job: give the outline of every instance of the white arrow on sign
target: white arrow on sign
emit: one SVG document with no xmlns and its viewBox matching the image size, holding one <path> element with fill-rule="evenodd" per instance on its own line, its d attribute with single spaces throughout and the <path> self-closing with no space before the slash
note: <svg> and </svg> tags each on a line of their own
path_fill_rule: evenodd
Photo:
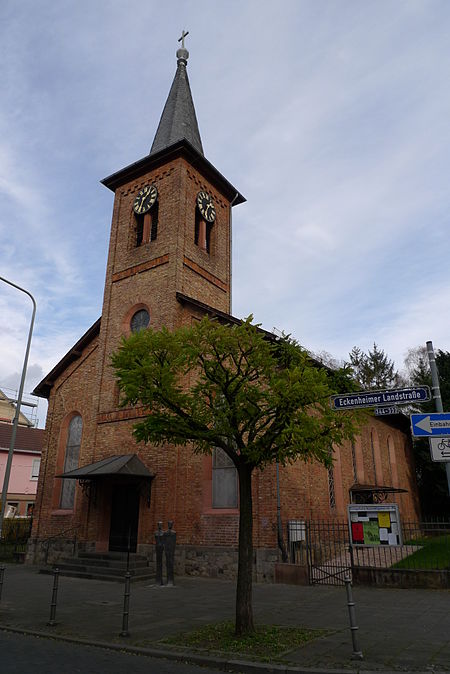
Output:
<svg viewBox="0 0 450 674">
<path fill-rule="evenodd" d="M 431 434 L 432 430 L 430 420 L 431 422 L 430 416 L 427 416 L 419 422 L 416 423 L 415 426 Z"/>
</svg>

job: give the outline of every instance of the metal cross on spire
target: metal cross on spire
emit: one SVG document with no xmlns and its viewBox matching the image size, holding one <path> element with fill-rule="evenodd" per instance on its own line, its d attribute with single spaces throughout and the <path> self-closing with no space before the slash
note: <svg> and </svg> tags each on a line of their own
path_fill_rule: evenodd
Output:
<svg viewBox="0 0 450 674">
<path fill-rule="evenodd" d="M 177 40 L 182 43 L 182 49 L 186 49 L 185 48 L 184 40 L 185 38 L 189 33 L 189 31 L 185 32 L 183 29 L 181 37 Z"/>
</svg>

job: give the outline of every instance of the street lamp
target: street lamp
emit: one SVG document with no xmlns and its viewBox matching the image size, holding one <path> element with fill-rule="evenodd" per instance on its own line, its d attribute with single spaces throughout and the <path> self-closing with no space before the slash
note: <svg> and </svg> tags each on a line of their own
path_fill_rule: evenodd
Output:
<svg viewBox="0 0 450 674">
<path fill-rule="evenodd" d="M 36 309 L 36 303 L 31 293 L 10 281 L 0 276 L 0 280 L 12 286 L 28 295 L 32 299 L 33 307 L 32 316 L 30 325 L 26 350 L 23 366 L 15 413 L 7 462 L 5 471 L 1 501 L 0 524 L 0 540 L 2 539 L 3 523 L 6 506 L 7 495 L 16 436 L 19 419 L 28 360 Z"/>
</svg>

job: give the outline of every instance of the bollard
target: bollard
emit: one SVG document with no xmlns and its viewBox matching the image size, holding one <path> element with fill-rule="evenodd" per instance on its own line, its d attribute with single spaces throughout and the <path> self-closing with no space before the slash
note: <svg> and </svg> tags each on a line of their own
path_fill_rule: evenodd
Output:
<svg viewBox="0 0 450 674">
<path fill-rule="evenodd" d="M 131 575 L 128 570 L 125 575 L 124 605 L 123 610 L 122 630 L 120 634 L 121 637 L 129 637 L 130 635 L 128 628 L 129 612 L 130 590 L 130 583 Z"/>
<path fill-rule="evenodd" d="M 350 627 L 352 638 L 353 651 L 352 655 L 352 659 L 363 659 L 363 654 L 359 647 L 357 634 L 358 628 L 356 625 L 356 621 L 355 604 L 353 600 L 351 582 L 351 578 L 347 575 L 344 580 L 346 586 L 347 600 L 348 609 L 350 622 Z"/>
<path fill-rule="evenodd" d="M 1 566 L 0 569 L 0 601 L 1 601 L 4 578 L 5 566 Z"/>
<path fill-rule="evenodd" d="M 49 626 L 55 626 L 56 624 L 55 618 L 56 612 L 57 600 L 58 586 L 59 574 L 60 572 L 58 568 L 54 568 L 54 580 L 52 594 L 52 598 L 50 610 L 50 618 L 47 624 Z"/>
</svg>

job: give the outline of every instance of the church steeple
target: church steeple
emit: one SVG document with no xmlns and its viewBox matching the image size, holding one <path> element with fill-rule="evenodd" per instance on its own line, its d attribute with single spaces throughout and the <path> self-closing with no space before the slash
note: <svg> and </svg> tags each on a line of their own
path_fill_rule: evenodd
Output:
<svg viewBox="0 0 450 674">
<path fill-rule="evenodd" d="M 184 39 L 188 33 L 183 31 L 181 38 L 182 46 L 177 52 L 177 68 L 173 82 L 165 105 L 162 114 L 150 152 L 150 156 L 182 140 L 186 140 L 203 156 L 203 149 L 187 72 L 187 61 L 190 54 L 184 45 Z"/>
</svg>

